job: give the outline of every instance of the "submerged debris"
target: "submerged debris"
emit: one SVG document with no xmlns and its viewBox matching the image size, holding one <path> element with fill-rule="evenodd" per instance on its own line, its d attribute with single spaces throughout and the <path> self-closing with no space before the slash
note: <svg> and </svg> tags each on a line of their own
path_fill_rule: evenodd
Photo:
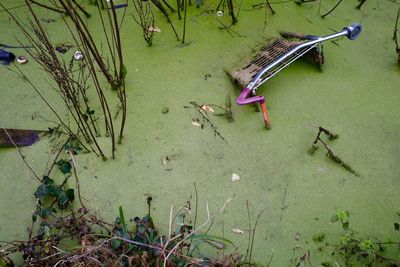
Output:
<svg viewBox="0 0 400 267">
<path fill-rule="evenodd" d="M 169 108 L 167 107 L 163 107 L 161 111 L 162 114 L 167 114 L 169 112 Z"/>
<path fill-rule="evenodd" d="M 319 130 L 316 138 L 311 148 L 308 152 L 312 155 L 318 148 L 317 144 L 318 142 L 322 143 L 327 151 L 327 156 L 332 160 L 341 166 L 348 171 L 352 173 L 356 176 L 360 176 L 360 174 L 352 168 L 349 164 L 345 162 L 334 152 L 330 146 L 328 146 L 326 142 L 321 139 L 321 133 L 324 133 L 331 140 L 337 139 L 338 135 L 322 127 L 319 127 Z"/>
<path fill-rule="evenodd" d="M 55 22 L 58 20 L 54 19 L 49 18 L 51 19 L 46 18 L 42 18 L 40 19 L 42 22 L 49 23 L 47 24 Z"/>
</svg>

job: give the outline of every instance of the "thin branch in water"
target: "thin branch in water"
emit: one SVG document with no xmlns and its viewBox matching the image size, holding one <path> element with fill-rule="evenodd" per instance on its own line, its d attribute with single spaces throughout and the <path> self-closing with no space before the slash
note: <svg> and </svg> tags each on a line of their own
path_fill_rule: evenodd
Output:
<svg viewBox="0 0 400 267">
<path fill-rule="evenodd" d="M 325 148 L 327 151 L 327 156 L 332 160 L 341 166 L 345 169 L 352 173 L 356 176 L 360 176 L 360 174 L 356 171 L 347 163 L 342 160 L 332 149 L 326 142 L 321 139 L 321 134 L 323 133 L 328 136 L 329 140 L 337 139 L 338 135 L 333 133 L 330 131 L 322 127 L 319 127 L 319 130 L 317 135 L 310 150 L 309 151 L 310 154 L 313 154 L 318 148 L 317 144 L 318 142 L 322 143 Z"/>
<path fill-rule="evenodd" d="M 398 28 L 399 23 L 400 19 L 400 9 L 399 7 L 397 14 L 395 26 L 394 28 L 393 39 L 395 43 L 396 47 L 396 52 L 398 56 L 398 63 L 400 66 L 400 47 L 398 39 L 399 32 L 400 32 Z"/>
<path fill-rule="evenodd" d="M 45 5 L 34 0 L 29 0 L 29 2 L 36 5 L 49 10 L 52 11 L 56 12 L 61 14 L 68 15 L 65 11 L 59 9 L 46 5 Z"/>
<path fill-rule="evenodd" d="M 330 10 L 326 13 L 320 16 L 323 18 L 330 14 L 332 12 L 341 4 L 343 0 L 339 0 L 335 6 Z"/>
<path fill-rule="evenodd" d="M 184 44 L 185 43 L 186 29 L 187 13 L 187 4 L 188 6 L 187 0 L 183 0 L 184 16 L 183 28 L 183 32 L 181 44 Z"/>
<path fill-rule="evenodd" d="M 360 2 L 356 7 L 357 9 L 361 9 L 361 8 L 367 0 L 360 0 Z"/>
</svg>

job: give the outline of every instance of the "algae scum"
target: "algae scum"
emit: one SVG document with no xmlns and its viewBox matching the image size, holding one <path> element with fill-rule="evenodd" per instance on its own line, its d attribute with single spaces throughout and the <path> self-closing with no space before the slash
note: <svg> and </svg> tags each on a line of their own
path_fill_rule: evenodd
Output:
<svg viewBox="0 0 400 267">
<path fill-rule="evenodd" d="M 373 240 L 398 240 L 399 236 L 393 225 L 399 218 L 400 164 L 399 128 L 400 124 L 400 71 L 392 38 L 399 1 L 366 1 L 359 10 L 355 8 L 359 1 L 345 1 L 324 19 L 320 17 L 335 5 L 335 1 L 318 1 L 299 5 L 292 1 L 270 1 L 274 14 L 264 5 L 253 8 L 259 1 L 234 1 L 235 13 L 239 11 L 237 24 L 222 30 L 231 23 L 227 6 L 219 6 L 223 13 L 217 13 L 218 1 L 206 1 L 198 8 L 194 5 L 187 8 L 185 42 L 178 41 L 162 12 L 153 7 L 154 25 L 162 32 L 154 32 L 151 48 L 143 38 L 143 32 L 131 16 L 134 12 L 133 5 L 128 1 L 128 9 L 117 9 L 118 19 L 124 18 L 121 30 L 122 47 L 126 77 L 127 118 L 122 144 L 116 146 L 115 159 L 111 159 L 111 145 L 103 127 L 99 126 L 101 136 L 96 139 L 104 149 L 108 161 L 103 161 L 92 153 L 79 153 L 74 156 L 83 200 L 88 208 L 109 222 L 118 217 L 118 206 L 123 205 L 126 218 L 144 215 L 147 211 L 146 198 L 152 196 L 152 217 L 161 232 L 168 233 L 171 205 L 175 212 L 189 200 L 194 205 L 196 193 L 198 197 L 197 221 L 199 225 L 207 219 L 206 204 L 214 215 L 229 200 L 226 209 L 214 219 L 209 232 L 232 241 L 237 248 L 227 247 L 226 253 L 236 251 L 245 255 L 258 213 L 262 212 L 258 221 L 252 251 L 252 259 L 266 266 L 272 257 L 271 266 L 294 266 L 301 256 L 316 265 L 337 260 L 343 266 L 326 244 L 338 243 L 341 227 L 330 222 L 332 215 L 346 226 L 347 210 L 351 215 L 351 228 Z M 240 92 L 225 71 L 250 54 L 252 49 L 267 36 L 275 36 L 282 30 L 319 35 L 329 34 L 358 21 L 363 25 L 363 32 L 356 41 L 344 39 L 324 43 L 325 61 L 322 73 L 307 61 L 298 60 L 260 87 L 256 93 L 266 97 L 273 130 L 264 129 L 262 113 L 254 112 L 254 106 L 238 106 L 234 101 Z M 57 119 L 27 82 L 17 74 L 19 67 L 66 121 L 73 122 L 58 93 L 52 89 L 51 79 L 29 55 L 29 63 L 22 65 L 0 66 L 2 100 L 0 107 L 0 128 L 43 129 L 56 126 Z M 25 240 L 36 202 L 34 192 L 39 185 L 15 148 L 0 148 L 1 175 L 0 241 Z M 53 134 L 28 147 L 21 149 L 24 159 L 37 174 L 43 175 L 51 164 L 61 139 Z M 59 14 L 34 5 L 34 9 L 54 44 L 73 46 L 62 55 L 67 65 L 77 49 Z M 311 155 L 307 151 L 311 148 L 320 125 L 340 135 L 339 139 L 332 141 L 321 138 L 341 161 L 361 175 L 355 175 L 329 157 L 323 145 Z M 1 43 L 13 45 L 29 43 L 5 11 L 0 12 Z M 98 48 L 106 58 L 108 53 L 96 8 L 84 0 L 83 6 L 93 15 L 85 20 L 91 33 L 101 44 Z M 105 78 L 101 77 L 116 129 L 120 127 L 122 113 L 116 91 L 111 90 Z M 183 34 L 184 11 L 180 21 L 176 12 L 169 14 L 179 36 Z M 28 25 L 28 14 L 26 6 L 9 10 Z M 23 1 L 1 0 L 2 4 L 8 8 L 24 5 Z M 23 49 L 7 49 L 18 55 L 28 55 Z M 95 95 L 91 87 L 88 91 L 90 103 L 94 103 Z M 388 250 L 388 255 L 398 259 L 398 250 Z M 59 182 L 64 178 L 59 171 L 53 178 Z M 230 122 L 225 114 L 232 111 L 234 121 Z M 93 104 L 96 116 L 101 108 Z M 74 189 L 74 178 L 67 182 Z M 70 158 L 63 150 L 61 157 Z M 204 254 L 215 252 L 209 248 Z"/>
</svg>

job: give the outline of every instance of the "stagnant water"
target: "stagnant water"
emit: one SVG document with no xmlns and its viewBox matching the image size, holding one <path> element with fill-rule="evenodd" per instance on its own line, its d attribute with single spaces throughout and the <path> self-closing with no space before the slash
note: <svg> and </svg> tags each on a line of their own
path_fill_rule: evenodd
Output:
<svg viewBox="0 0 400 267">
<path fill-rule="evenodd" d="M 212 212 L 216 212 L 228 199 L 232 199 L 225 210 L 214 222 L 211 232 L 234 241 L 240 251 L 245 253 L 248 240 L 247 200 L 250 206 L 252 224 L 260 211 L 264 210 L 257 227 L 253 257 L 265 265 L 273 254 L 272 266 L 289 266 L 294 246 L 311 250 L 311 260 L 316 264 L 331 257 L 328 253 L 316 252 L 317 245 L 311 241 L 314 233 L 326 233 L 328 243 L 337 240 L 340 226 L 328 223 L 336 208 L 350 211 L 352 227 L 370 237 L 396 238 L 393 224 L 398 218 L 400 159 L 399 133 L 400 119 L 400 70 L 396 60 L 395 47 L 392 38 L 398 3 L 387 1 L 368 1 L 360 11 L 355 9 L 356 1 L 345 1 L 331 14 L 324 19 L 319 16 L 317 3 L 297 5 L 293 2 L 273 4 L 276 14 L 265 16 L 265 9 L 250 9 L 257 1 L 243 1 L 238 24 L 232 28 L 239 36 L 220 29 L 218 19 L 229 24 L 228 16 L 217 17 L 214 10 L 218 1 L 206 1 L 201 8 L 191 7 L 188 13 L 187 46 L 180 47 L 164 18 L 158 12 L 156 24 L 162 31 L 155 35 L 153 47 L 147 47 L 140 30 L 129 14 L 134 10 L 129 7 L 122 31 L 124 56 L 127 68 L 128 120 L 123 144 L 118 146 L 115 160 L 102 161 L 91 154 L 76 156 L 82 192 L 90 208 L 98 211 L 106 220 L 113 220 L 118 214 L 118 206 L 123 205 L 127 217 L 140 216 L 146 214 L 146 195 L 153 195 L 153 215 L 159 228 L 165 232 L 168 227 L 170 207 L 180 208 L 194 193 L 194 182 L 197 187 L 199 199 L 199 221 L 205 220 L 207 202 Z M 227 143 L 215 135 L 208 125 L 203 129 L 192 125 L 192 119 L 198 117 L 196 110 L 184 108 L 191 101 L 224 105 L 227 94 L 233 101 L 240 92 L 232 83 L 224 70 L 233 66 L 266 36 L 277 35 L 278 29 L 321 35 L 340 29 L 354 22 L 361 22 L 364 28 L 360 37 L 354 41 L 342 39 L 337 43 L 328 42 L 324 45 L 326 61 L 323 74 L 307 62 L 297 61 L 258 89 L 258 93 L 266 96 L 272 122 L 272 131 L 264 130 L 261 115 L 252 108 L 233 105 L 234 122 L 230 123 L 222 117 L 210 117 Z M 0 150 L 1 173 L 0 186 L 0 240 L 20 240 L 27 237 L 26 230 L 35 207 L 34 190 L 38 185 L 14 148 Z M 15 74 L 15 66 L 0 66 L 1 93 L 0 126 L 8 128 L 45 129 L 55 124 L 31 115 L 38 114 L 49 121 L 55 118 L 30 86 Z M 323 126 L 339 134 L 340 138 L 330 143 L 337 154 L 362 175 L 357 177 L 329 160 L 321 148 L 312 157 L 308 153 L 319 126 Z M 43 173 L 48 163 L 52 143 L 44 137 L 40 142 L 22 151 L 31 167 L 39 174 Z M 50 79 L 32 60 L 21 68 L 58 108 L 64 113 L 60 100 L 47 83 Z M 57 20 L 44 25 L 55 42 L 72 41 L 58 15 L 36 8 L 40 18 Z M 4 12 L 0 12 L 1 43 L 14 44 L 25 39 Z M 101 30 L 97 16 L 92 16 L 87 22 L 94 35 L 100 35 Z M 167 155 L 174 155 L 167 171 L 160 158 Z M 321 14 L 332 7 L 335 1 L 322 1 Z M 23 7 L 13 10 L 23 21 L 28 13 Z M 1 0 L 8 7 L 17 6 L 24 1 Z M 178 32 L 182 32 L 182 22 L 173 15 Z M 232 173 L 238 173 L 240 180 L 232 183 Z M 246 231 L 243 235 L 232 232 L 233 227 Z M 163 107 L 170 109 L 168 113 L 162 114 Z M 24 54 L 23 50 L 11 50 L 18 54 Z"/>
</svg>

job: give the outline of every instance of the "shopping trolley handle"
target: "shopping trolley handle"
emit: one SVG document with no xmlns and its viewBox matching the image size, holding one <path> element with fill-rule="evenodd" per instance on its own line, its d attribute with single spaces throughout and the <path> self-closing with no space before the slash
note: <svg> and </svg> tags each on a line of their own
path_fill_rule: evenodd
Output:
<svg viewBox="0 0 400 267">
<path fill-rule="evenodd" d="M 246 105 L 250 104 L 257 103 L 257 102 L 261 104 L 265 102 L 265 100 L 263 96 L 259 96 L 255 95 L 256 96 L 250 96 L 251 94 L 251 89 L 250 89 L 246 87 L 242 90 L 241 94 L 237 97 L 236 102 L 239 105 Z"/>
<path fill-rule="evenodd" d="M 342 29 L 345 30 L 349 33 L 347 35 L 348 39 L 353 40 L 355 40 L 361 33 L 362 29 L 362 25 L 358 23 L 355 23 Z"/>
</svg>

